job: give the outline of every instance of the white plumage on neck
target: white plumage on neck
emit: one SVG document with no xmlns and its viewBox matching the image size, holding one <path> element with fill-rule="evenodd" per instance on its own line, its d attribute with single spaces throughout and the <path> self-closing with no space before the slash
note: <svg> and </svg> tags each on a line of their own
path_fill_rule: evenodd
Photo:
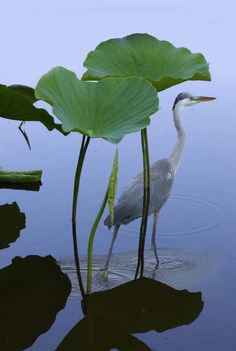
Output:
<svg viewBox="0 0 236 351">
<path fill-rule="evenodd" d="M 181 116 L 184 106 L 180 102 L 175 105 L 175 106 L 173 110 L 173 116 L 174 122 L 177 132 L 177 141 L 174 149 L 169 159 L 172 165 L 175 175 L 177 171 L 181 161 L 183 154 L 185 142 L 185 131 L 182 122 Z"/>
</svg>

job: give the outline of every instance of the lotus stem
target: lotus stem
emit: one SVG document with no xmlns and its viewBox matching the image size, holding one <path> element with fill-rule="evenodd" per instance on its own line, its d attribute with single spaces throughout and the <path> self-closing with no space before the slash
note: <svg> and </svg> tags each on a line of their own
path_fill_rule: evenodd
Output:
<svg viewBox="0 0 236 351">
<path fill-rule="evenodd" d="M 77 206 L 81 175 L 83 164 L 86 152 L 89 144 L 90 138 L 91 137 L 87 137 L 83 136 L 81 144 L 79 156 L 75 175 L 74 184 L 73 196 L 72 215 L 72 232 L 73 242 L 74 256 L 78 281 L 82 297 L 84 298 L 85 294 L 80 268 L 80 264 L 78 250 L 77 232 L 76 227 L 76 220 Z"/>
<path fill-rule="evenodd" d="M 85 291 L 82 278 L 80 267 L 80 263 L 78 250 L 77 233 L 76 222 L 72 222 L 72 235 L 73 243 L 74 257 L 76 268 L 76 272 L 78 281 L 81 294 L 84 299 L 85 296 Z"/>
<path fill-rule="evenodd" d="M 139 244 L 138 253 L 138 259 L 136 271 L 135 275 L 135 279 L 137 279 L 140 270 L 140 278 L 144 277 L 143 276 L 144 268 L 144 254 L 146 234 L 148 218 L 149 209 L 150 193 L 150 173 L 149 154 L 148 141 L 147 130 L 146 128 L 141 131 L 142 152 L 143 156 L 143 210 L 141 223 L 140 230 Z"/>
<path fill-rule="evenodd" d="M 73 198 L 72 215 L 72 222 L 76 222 L 76 217 L 77 207 L 78 197 L 80 182 L 81 174 L 84 160 L 87 149 L 89 144 L 90 138 L 91 137 L 87 137 L 83 136 L 77 165 L 74 182 Z"/>
</svg>

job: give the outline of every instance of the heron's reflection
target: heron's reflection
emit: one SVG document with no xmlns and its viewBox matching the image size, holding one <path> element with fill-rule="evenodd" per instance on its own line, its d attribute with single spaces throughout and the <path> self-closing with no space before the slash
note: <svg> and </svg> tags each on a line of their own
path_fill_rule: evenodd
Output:
<svg viewBox="0 0 236 351">
<path fill-rule="evenodd" d="M 11 203 L 13 204 L 8 204 L 0 205 L 0 249 L 3 249 L 9 247 L 11 243 L 15 242 L 19 236 L 20 235 L 20 231 L 25 228 L 25 214 L 21 212 L 19 207 L 16 202 Z"/>
<path fill-rule="evenodd" d="M 28 256 L 24 258 L 16 257 L 12 260 L 12 264 L 0 270 L 0 349 L 6 351 L 16 351 L 23 350 L 33 344 L 37 337 L 48 330 L 53 323 L 55 319 L 57 312 L 64 307 L 71 290 L 71 284 L 68 277 L 61 270 L 52 256 L 43 257 L 37 256 Z"/>
<path fill-rule="evenodd" d="M 134 336 L 135 333 L 143 333 L 152 330 L 160 332 L 183 325 L 192 323 L 199 315 L 203 308 L 202 296 L 200 292 L 189 292 L 186 290 L 177 290 L 160 282 L 147 278 L 141 279 L 129 282 L 109 290 L 95 293 L 87 296 L 83 303 L 83 307 L 85 315 L 84 319 L 79 322 L 74 327 L 64 339 L 58 347 L 57 351 L 71 350 L 107 351 L 116 348 L 120 350 L 131 351 L 151 350 L 148 346 Z"/>
</svg>

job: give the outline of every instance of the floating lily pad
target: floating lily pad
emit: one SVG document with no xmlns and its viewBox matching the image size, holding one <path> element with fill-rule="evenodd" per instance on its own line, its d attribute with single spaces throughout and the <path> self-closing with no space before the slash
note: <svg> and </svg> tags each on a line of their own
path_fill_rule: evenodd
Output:
<svg viewBox="0 0 236 351">
<path fill-rule="evenodd" d="M 54 113 L 62 123 L 62 127 L 65 132 L 77 131 L 90 137 L 101 137 L 113 143 L 118 143 L 126 134 L 138 131 L 146 127 L 150 122 L 150 115 L 154 113 L 158 107 L 158 100 L 155 89 L 147 80 L 138 77 L 118 78 L 111 78 L 105 79 L 97 83 L 93 82 L 85 82 L 78 79 L 74 73 L 62 67 L 56 67 L 43 76 L 40 80 L 35 90 L 37 98 L 45 101 L 52 105 Z"/>
<path fill-rule="evenodd" d="M 40 183 L 41 181 L 42 174 L 42 170 L 24 171 L 8 171 L 0 170 L 0 183 L 15 183 L 13 184 L 19 183 L 23 184 L 24 183 Z"/>
<path fill-rule="evenodd" d="M 41 178 L 42 174 L 42 170 L 24 171 L 6 171 L 0 170 L 0 189 L 15 189 L 22 190 L 37 191 L 39 190 L 41 185 L 42 185 Z"/>
<path fill-rule="evenodd" d="M 13 120 L 26 121 L 38 121 L 42 123 L 49 131 L 56 129 L 62 133 L 61 125 L 55 124 L 53 118 L 46 110 L 37 108 L 33 104 L 35 101 L 32 90 L 32 88 L 19 86 L 12 86 L 8 87 L 4 85 L 0 85 L 0 117 L 2 117 Z"/>
<path fill-rule="evenodd" d="M 11 243 L 15 242 L 19 236 L 20 235 L 20 231 L 25 228 L 25 214 L 21 212 L 16 202 L 14 202 L 11 204 L 0 205 L 0 249 L 3 249 L 9 247 Z"/>
<path fill-rule="evenodd" d="M 121 38 L 108 40 L 101 43 L 97 46 L 95 50 L 89 53 L 84 63 L 87 70 L 83 76 L 83 80 L 99 80 L 106 77 L 117 76 L 127 77 L 132 75 L 146 78 L 154 85 L 157 91 L 161 91 L 170 87 L 188 80 L 203 80 L 207 81 L 211 80 L 208 64 L 202 54 L 194 54 L 185 48 L 177 48 L 167 41 L 161 41 L 151 35 L 138 33 Z"/>
</svg>

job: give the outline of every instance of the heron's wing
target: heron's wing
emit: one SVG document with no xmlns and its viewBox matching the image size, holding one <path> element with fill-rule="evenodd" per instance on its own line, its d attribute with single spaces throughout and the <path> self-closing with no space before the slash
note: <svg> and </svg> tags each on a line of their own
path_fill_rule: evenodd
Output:
<svg viewBox="0 0 236 351">
<path fill-rule="evenodd" d="M 151 166 L 150 173 L 150 199 L 149 214 L 160 209 L 164 204 L 168 198 L 171 190 L 174 178 L 174 173 L 172 169 L 171 164 L 168 159 L 163 159 L 156 162 Z M 116 205 L 115 210 L 115 219 L 114 224 L 119 224 L 121 223 L 126 224 L 138 217 L 142 216 L 143 198 L 143 173 L 141 173 L 132 180 L 121 195 Z"/>
<path fill-rule="evenodd" d="M 139 195 L 141 195 L 142 198 L 143 186 L 143 173 L 141 173 L 139 174 L 131 180 L 131 181 L 126 187 L 120 196 L 118 200 L 118 203 L 124 201 L 126 201 L 134 196 L 135 196 L 135 198 Z"/>
<path fill-rule="evenodd" d="M 170 162 L 168 159 L 161 159 L 152 165 L 151 169 L 150 190 L 150 201 L 149 214 L 161 209 L 164 204 L 167 200 L 170 194 L 172 187 L 174 179 L 174 171 Z"/>
</svg>

